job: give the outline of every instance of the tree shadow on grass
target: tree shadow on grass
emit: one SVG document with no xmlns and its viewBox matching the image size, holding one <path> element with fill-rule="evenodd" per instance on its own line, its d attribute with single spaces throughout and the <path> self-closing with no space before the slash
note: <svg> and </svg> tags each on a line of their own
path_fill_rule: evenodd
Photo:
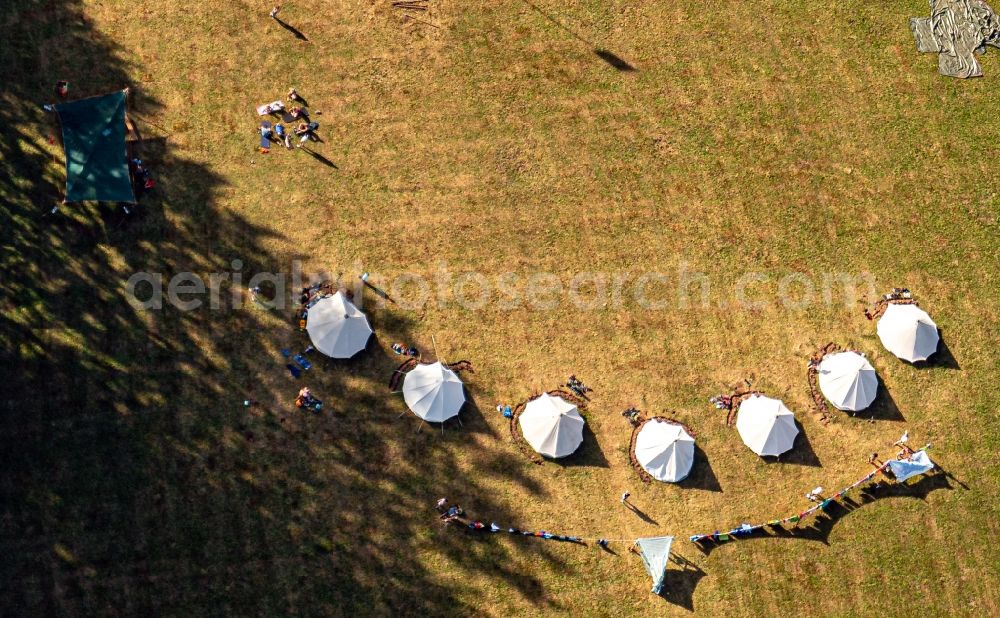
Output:
<svg viewBox="0 0 1000 618">
<path fill-rule="evenodd" d="M 930 493 L 939 489 L 953 490 L 947 473 L 940 471 L 921 476 L 919 481 L 899 483 L 885 481 L 870 485 L 838 500 L 830 502 L 825 511 L 821 511 L 798 526 L 776 526 L 759 529 L 748 535 L 737 537 L 730 541 L 719 543 L 709 540 L 696 544 L 699 550 L 706 555 L 729 543 L 775 538 L 814 541 L 829 546 L 829 537 L 833 528 L 843 517 L 872 502 L 887 498 L 910 498 L 925 501 Z"/>
<path fill-rule="evenodd" d="M 464 538 L 467 549 L 462 565 L 470 569 L 479 568 L 477 564 L 486 563 L 491 564 L 493 571 L 516 590 L 534 606 L 551 610 L 560 609 L 561 604 L 547 595 L 541 580 L 529 573 L 518 571 L 497 560 L 500 544 L 500 537 L 508 534 L 465 530 L 461 531 L 450 531 L 452 537 Z M 540 558 L 551 563 L 557 560 L 547 551 L 550 544 L 569 544 L 567 543 L 542 540 L 535 537 L 516 538 L 515 542 L 522 542 L 528 545 L 522 551 L 533 552 Z"/>
<path fill-rule="evenodd" d="M 475 394 L 475 390 L 466 382 L 466 401 L 460 413 L 459 417 L 462 421 L 462 427 L 466 432 L 482 434 L 491 438 L 498 438 L 498 435 L 487 422 L 478 404 Z"/>
<path fill-rule="evenodd" d="M 319 363 L 307 374 L 310 387 L 330 405 L 322 414 L 306 414 L 291 405 L 303 380 L 291 380 L 278 358 L 282 347 L 303 348 L 309 337 L 295 331 L 294 312 L 233 305 L 230 293 L 245 294 L 243 284 L 222 285 L 222 308 L 182 311 L 171 305 L 147 312 L 130 305 L 124 282 L 135 272 L 162 273 L 165 284 L 176 272 L 221 273 L 287 272 L 294 254 L 273 250 L 282 240 L 238 214 L 221 198 L 227 182 L 208 165 L 171 149 L 169 141 L 149 141 L 145 153 L 158 185 L 142 197 L 137 218 L 107 218 L 108 204 L 66 204 L 58 215 L 42 217 L 63 198 L 63 162 L 47 138 L 57 130 L 39 104 L 51 102 L 53 79 L 69 79 L 76 98 L 128 87 L 134 69 L 121 59 L 133 55 L 92 27 L 79 0 L 54 0 L 41 9 L 31 0 L 11 0 L 4 13 L 19 34 L 0 45 L 0 120 L 8 131 L 0 146 L 0 267 L 0 361 L 8 368 L 0 398 L 0 547 L 1 606 L 12 615 L 83 615 L 116 612 L 134 615 L 440 614 L 473 612 L 462 600 L 463 586 L 444 583 L 420 555 L 472 572 L 510 580 L 513 589 L 533 600 L 545 595 L 540 582 L 493 566 L 509 561 L 509 549 L 492 547 L 489 560 L 475 560 L 459 537 L 428 537 L 438 485 L 451 483 L 461 462 L 430 433 L 417 434 L 398 420 L 399 406 L 386 394 L 384 380 L 393 365 L 385 356 L 367 352 L 346 365 Z M 479 477 L 464 478 L 452 489 L 476 497 L 483 512 L 508 520 L 512 517 Z M 155 122 L 161 104 L 133 90 L 136 116 Z M 492 473 L 512 483 L 526 483 L 521 465 L 497 465 Z M 393 320 L 393 307 L 377 307 L 369 314 L 377 331 Z M 404 338 L 418 325 L 408 322 L 397 327 Z"/>
</svg>

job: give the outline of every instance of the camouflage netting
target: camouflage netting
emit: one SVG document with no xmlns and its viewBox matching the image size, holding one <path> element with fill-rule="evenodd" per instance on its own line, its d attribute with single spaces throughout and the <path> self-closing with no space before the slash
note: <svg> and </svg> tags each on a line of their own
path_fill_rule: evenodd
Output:
<svg viewBox="0 0 1000 618">
<path fill-rule="evenodd" d="M 930 0 L 931 16 L 927 18 L 911 18 L 909 23 L 919 52 L 939 52 L 939 72 L 943 75 L 961 78 L 977 77 L 982 76 L 981 66 L 974 55 L 985 53 L 987 44 L 1000 49 L 1000 19 L 984 0 Z"/>
</svg>

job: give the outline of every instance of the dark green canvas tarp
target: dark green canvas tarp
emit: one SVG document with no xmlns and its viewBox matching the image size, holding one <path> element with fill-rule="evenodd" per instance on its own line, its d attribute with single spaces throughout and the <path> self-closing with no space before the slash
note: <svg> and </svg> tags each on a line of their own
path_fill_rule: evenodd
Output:
<svg viewBox="0 0 1000 618">
<path fill-rule="evenodd" d="M 56 110 L 59 115 L 67 165 L 67 175 L 66 202 L 103 201 L 135 202 L 129 171 L 125 140 L 126 91 L 119 92 L 56 105 Z"/>
</svg>

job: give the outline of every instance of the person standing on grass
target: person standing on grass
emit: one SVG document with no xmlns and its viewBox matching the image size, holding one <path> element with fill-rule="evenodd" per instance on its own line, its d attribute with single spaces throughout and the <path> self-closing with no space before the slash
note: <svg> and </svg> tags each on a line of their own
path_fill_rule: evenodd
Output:
<svg viewBox="0 0 1000 618">
<path fill-rule="evenodd" d="M 623 505 L 630 506 L 629 499 L 631 494 L 627 491 L 625 491 L 621 496 L 621 502 Z"/>
<path fill-rule="evenodd" d="M 272 9 L 269 14 L 269 16 L 273 19 L 277 20 L 278 18 L 278 14 L 281 8 L 281 5 L 277 5 L 272 8 Z"/>
<path fill-rule="evenodd" d="M 818 502 L 822 501 L 822 497 L 823 487 L 818 486 L 804 496 L 810 501 L 813 502 Z"/>
<path fill-rule="evenodd" d="M 884 464 L 879 460 L 879 456 L 877 452 L 873 452 L 868 459 L 868 463 L 875 467 L 876 471 L 882 471 Z"/>
</svg>

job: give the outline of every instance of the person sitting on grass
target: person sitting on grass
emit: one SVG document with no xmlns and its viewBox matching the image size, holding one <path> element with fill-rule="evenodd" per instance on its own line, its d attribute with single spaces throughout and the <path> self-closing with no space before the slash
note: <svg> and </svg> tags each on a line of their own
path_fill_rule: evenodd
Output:
<svg viewBox="0 0 1000 618">
<path fill-rule="evenodd" d="M 290 136 L 285 129 L 284 125 L 277 123 L 274 127 L 274 132 L 276 137 L 276 141 L 283 143 L 287 148 L 291 148 Z"/>
<path fill-rule="evenodd" d="M 318 413 L 322 407 L 322 402 L 312 395 L 311 390 L 307 387 L 303 387 L 299 392 L 295 402 L 296 407 L 301 408 L 312 409 Z"/>
<path fill-rule="evenodd" d="M 630 424 L 634 426 L 638 426 L 640 422 L 641 413 L 636 407 L 631 407 L 622 412 L 622 416 L 628 420 Z"/>
<path fill-rule="evenodd" d="M 309 140 L 318 141 L 318 137 L 314 134 L 320 125 L 315 122 L 310 122 L 308 123 L 301 123 L 295 128 L 295 133 L 300 139 L 299 148 L 303 142 L 304 143 Z"/>
</svg>

